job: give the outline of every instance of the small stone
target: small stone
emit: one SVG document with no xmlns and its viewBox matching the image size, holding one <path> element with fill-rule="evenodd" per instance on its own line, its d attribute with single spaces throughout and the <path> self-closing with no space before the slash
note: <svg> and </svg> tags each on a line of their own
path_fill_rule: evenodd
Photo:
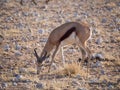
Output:
<svg viewBox="0 0 120 90">
<path fill-rule="evenodd" d="M 72 49 L 67 49 L 66 53 L 72 54 L 72 53 L 76 52 L 75 49 L 71 48 Z"/>
<path fill-rule="evenodd" d="M 39 30 L 37 31 L 41 34 L 43 34 L 43 30 Z"/>
<path fill-rule="evenodd" d="M 22 81 L 25 83 L 33 82 L 31 80 L 27 79 L 27 80 Z"/>
<path fill-rule="evenodd" d="M 10 48 L 9 44 L 8 44 L 4 46 L 4 51 L 9 51 L 10 49 Z"/>
<path fill-rule="evenodd" d="M 26 12 L 22 12 L 23 17 L 24 16 L 28 16 L 30 14 Z"/>
<path fill-rule="evenodd" d="M 85 88 L 81 88 L 79 87 L 75 90 L 87 90 Z"/>
<path fill-rule="evenodd" d="M 36 86 L 36 88 L 43 89 L 43 84 L 41 83 L 37 83 Z"/>
<path fill-rule="evenodd" d="M 88 81 L 91 83 L 96 83 L 100 81 L 96 78 L 94 78 Z"/>
<path fill-rule="evenodd" d="M 15 54 L 15 56 L 22 56 L 22 53 L 20 51 L 16 51 Z"/>
<path fill-rule="evenodd" d="M 4 68 L 3 65 L 0 65 L 0 69 L 3 69 Z"/>
<path fill-rule="evenodd" d="M 110 84 L 108 84 L 108 90 L 110 90 L 114 89 L 114 86 Z"/>
<path fill-rule="evenodd" d="M 57 65 L 54 63 L 52 63 L 52 67 L 55 71 L 57 69 Z"/>
<path fill-rule="evenodd" d="M 113 7 L 106 7 L 106 8 L 108 11 L 112 11 L 113 9 Z"/>
<path fill-rule="evenodd" d="M 40 42 L 47 42 L 48 39 L 47 38 L 44 38 L 40 39 Z"/>
<path fill-rule="evenodd" d="M 79 80 L 81 80 L 82 79 L 81 74 L 80 76 L 79 74 L 74 77 L 77 78 Z"/>
<path fill-rule="evenodd" d="M 6 83 L 2 83 L 2 87 L 5 88 L 9 85 Z"/>
<path fill-rule="evenodd" d="M 103 41 L 104 40 L 100 37 L 96 40 L 96 44 L 101 44 Z"/>
<path fill-rule="evenodd" d="M 101 70 L 101 74 L 104 75 L 105 75 L 105 71 L 103 70 Z"/>
<path fill-rule="evenodd" d="M 19 80 L 23 78 L 23 76 L 18 74 L 15 75 L 15 76 L 17 80 Z"/>
<path fill-rule="evenodd" d="M 22 23 L 18 23 L 16 26 L 17 28 L 22 29 L 24 28 L 24 25 Z"/>
<path fill-rule="evenodd" d="M 95 64 L 96 67 L 100 67 L 101 65 L 100 61 L 97 61 Z"/>
<path fill-rule="evenodd" d="M 79 84 L 80 83 L 75 80 L 74 79 L 71 83 L 73 87 L 74 86 L 79 85 Z"/>
<path fill-rule="evenodd" d="M 15 82 L 13 82 L 13 86 L 17 86 L 17 83 Z"/>
<path fill-rule="evenodd" d="M 105 59 L 103 55 L 104 54 L 97 53 L 93 53 L 92 55 L 92 59 L 96 59 L 103 60 Z"/>
<path fill-rule="evenodd" d="M 19 71 L 21 73 L 26 73 L 28 71 L 24 68 L 20 68 Z"/>
<path fill-rule="evenodd" d="M 120 7 L 120 2 L 118 2 L 117 5 L 118 6 Z"/>
<path fill-rule="evenodd" d="M 100 60 L 104 60 L 104 56 L 103 55 L 98 53 L 98 54 L 95 55 L 95 58 Z"/>
<path fill-rule="evenodd" d="M 107 21 L 106 17 L 105 19 L 104 17 L 102 20 L 102 23 L 106 23 Z"/>
<path fill-rule="evenodd" d="M 12 17 L 8 17 L 4 20 L 7 22 L 9 22 L 13 20 L 13 18 Z"/>
<path fill-rule="evenodd" d="M 22 47 L 17 43 L 15 43 L 15 49 L 17 50 L 21 50 Z"/>
</svg>

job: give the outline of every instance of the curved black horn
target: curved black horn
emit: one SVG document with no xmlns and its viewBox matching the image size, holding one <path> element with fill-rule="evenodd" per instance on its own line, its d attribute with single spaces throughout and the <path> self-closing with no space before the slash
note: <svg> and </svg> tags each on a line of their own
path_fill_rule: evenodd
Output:
<svg viewBox="0 0 120 90">
<path fill-rule="evenodd" d="M 36 50 L 38 48 L 35 48 L 34 50 L 34 54 L 36 57 L 38 61 L 39 57 Z"/>
</svg>

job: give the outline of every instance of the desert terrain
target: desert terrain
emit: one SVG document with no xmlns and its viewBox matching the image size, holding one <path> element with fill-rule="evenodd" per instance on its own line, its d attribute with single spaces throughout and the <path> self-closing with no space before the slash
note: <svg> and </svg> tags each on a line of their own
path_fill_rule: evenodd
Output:
<svg viewBox="0 0 120 90">
<path fill-rule="evenodd" d="M 23 5 L 20 4 L 20 0 L 0 0 L 0 90 L 120 90 L 120 0 L 51 0 L 47 3 L 43 0 L 35 0 L 37 5 L 30 0 L 23 0 Z M 78 47 L 79 46 L 71 45 L 64 48 L 64 54 L 66 62 L 63 67 L 61 54 L 62 53 L 58 52 L 55 57 L 55 62 L 52 64 L 50 73 L 47 72 L 49 64 L 49 57 L 47 62 L 45 63 L 46 65 L 42 67 L 40 74 L 36 74 L 36 58 L 34 55 L 34 48 L 37 48 L 38 55 L 40 55 L 44 47 L 50 33 L 53 30 L 57 27 L 66 22 L 79 22 L 77 23 L 85 22 L 89 24 L 90 30 L 92 30 L 92 34 L 91 39 L 86 43 L 92 52 L 92 56 L 97 58 L 89 61 L 87 66 L 84 64 L 82 65 L 76 61 L 81 57 L 81 52 Z"/>
</svg>

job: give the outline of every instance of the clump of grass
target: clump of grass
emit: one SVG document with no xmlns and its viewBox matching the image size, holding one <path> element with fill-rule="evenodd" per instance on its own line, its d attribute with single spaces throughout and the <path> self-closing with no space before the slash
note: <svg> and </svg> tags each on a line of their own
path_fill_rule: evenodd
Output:
<svg viewBox="0 0 120 90">
<path fill-rule="evenodd" d="M 74 76 L 75 76 L 79 74 L 82 76 L 87 76 L 88 75 L 86 70 L 84 70 L 80 64 L 73 62 L 74 63 L 66 64 L 65 63 L 64 68 L 60 69 L 58 72 L 58 74 L 66 76 L 71 76 L 69 77 Z"/>
<path fill-rule="evenodd" d="M 105 59 L 108 60 L 115 60 L 115 57 L 111 55 L 108 53 L 105 54 Z"/>
</svg>

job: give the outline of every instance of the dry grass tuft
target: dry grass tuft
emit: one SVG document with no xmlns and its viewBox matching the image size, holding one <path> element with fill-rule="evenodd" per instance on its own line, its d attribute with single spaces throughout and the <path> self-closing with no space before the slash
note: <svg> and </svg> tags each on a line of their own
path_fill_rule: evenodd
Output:
<svg viewBox="0 0 120 90">
<path fill-rule="evenodd" d="M 82 67 L 81 65 L 80 67 L 80 64 L 74 62 L 70 64 L 65 64 L 63 69 L 62 67 L 60 70 L 59 69 L 57 73 L 61 75 L 67 76 L 71 76 L 69 77 L 74 76 L 75 76 L 79 74 L 84 77 L 85 75 L 85 78 L 88 74 L 87 73 L 87 68 L 85 71 Z"/>
<path fill-rule="evenodd" d="M 113 54 L 107 53 L 105 54 L 103 55 L 105 55 L 105 59 L 110 60 L 115 60 L 115 57 L 113 56 L 111 55 Z"/>
</svg>

